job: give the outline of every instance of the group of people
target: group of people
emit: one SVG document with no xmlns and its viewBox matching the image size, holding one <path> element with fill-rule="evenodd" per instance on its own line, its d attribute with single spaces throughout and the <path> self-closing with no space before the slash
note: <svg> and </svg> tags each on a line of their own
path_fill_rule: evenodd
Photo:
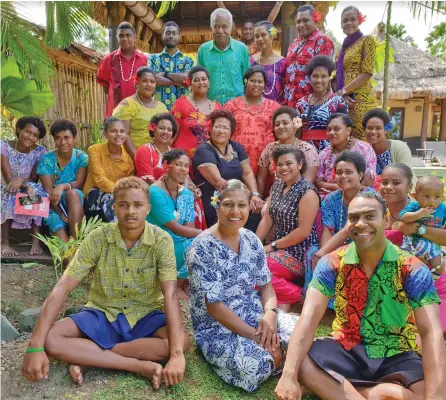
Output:
<svg viewBox="0 0 446 400">
<path fill-rule="evenodd" d="M 179 300 L 189 300 L 196 345 L 222 380 L 251 392 L 272 375 L 283 372 L 275 392 L 278 399 L 301 399 L 299 382 L 322 399 L 362 398 L 443 399 L 446 388 L 443 334 L 446 330 L 445 296 L 446 284 L 441 246 L 446 244 L 446 209 L 443 203 L 443 183 L 436 177 L 415 178 L 410 167 L 412 153 L 404 142 L 387 138 L 392 126 L 388 112 L 377 107 L 371 84 L 375 58 L 375 40 L 358 30 L 365 17 L 353 6 L 343 9 L 341 23 L 346 36 L 340 53 L 335 56 L 332 41 L 316 27 L 320 16 L 310 4 L 298 8 L 296 18 L 297 37 L 284 59 L 271 48 L 277 32 L 272 23 L 282 4 L 277 3 L 267 21 L 243 25 L 244 41 L 233 39 L 233 20 L 221 1 L 211 16 L 213 39 L 199 47 L 197 65 L 177 48 L 181 30 L 175 22 L 166 22 L 162 34 L 164 51 L 147 57 L 135 49 L 135 29 L 127 22 L 118 26 L 119 49 L 105 57 L 98 70 L 98 80 L 108 95 L 107 117 L 104 123 L 104 143 L 89 146 L 88 155 L 75 148 L 76 126 L 68 119 L 55 120 L 49 128 L 57 150 L 49 152 L 37 143 L 46 133 L 45 125 L 36 117 L 22 117 L 16 124 L 17 140 L 2 142 L 2 257 L 16 254 L 9 242 L 9 228 L 31 228 L 37 234 L 43 218 L 14 214 L 15 196 L 21 192 L 49 197 L 51 210 L 44 222 L 50 232 L 63 240 L 74 237 L 84 215 L 108 222 L 87 236 L 44 305 L 24 359 L 23 374 L 32 381 L 48 377 L 48 355 L 70 363 L 69 371 L 74 383 L 83 384 L 85 367 L 95 366 L 135 372 L 150 379 L 156 390 L 163 381 L 170 386 L 182 382 L 189 339 L 183 328 Z M 91 272 L 92 282 L 88 303 L 81 312 L 54 323 L 67 295 Z M 327 306 L 334 309 L 336 316 L 330 337 L 312 341 Z M 292 305 L 305 300 L 301 316 L 290 313 Z M 31 254 L 42 252 L 38 239 L 33 239 Z"/>
</svg>

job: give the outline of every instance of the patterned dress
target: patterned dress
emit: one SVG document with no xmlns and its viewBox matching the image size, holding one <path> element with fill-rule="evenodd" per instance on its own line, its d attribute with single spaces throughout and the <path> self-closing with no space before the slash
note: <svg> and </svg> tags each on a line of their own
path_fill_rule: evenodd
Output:
<svg viewBox="0 0 446 400">
<path fill-rule="evenodd" d="M 71 160 L 65 167 L 61 168 L 58 162 L 57 156 L 55 150 L 46 154 L 40 159 L 37 170 L 37 175 L 50 175 L 52 178 L 54 187 L 59 184 L 69 183 L 76 180 L 77 174 L 80 168 L 87 168 L 88 164 L 88 157 L 86 153 L 77 149 L 73 149 Z M 68 226 L 68 224 L 63 221 L 60 216 L 55 210 L 51 208 L 49 215 L 44 221 L 51 233 L 53 233 L 60 229 Z M 68 214 L 68 207 L 66 199 L 66 189 L 62 194 L 59 205 L 67 216 Z M 72 189 L 77 192 L 83 205 L 84 196 L 82 191 L 78 189 Z"/>
<path fill-rule="evenodd" d="M 333 171 L 336 158 L 337 154 L 333 154 L 331 144 L 329 146 L 323 149 L 319 154 L 319 169 L 317 175 L 317 177 L 325 182 L 332 183 L 334 182 L 334 175 Z M 377 162 L 376 155 L 371 145 L 363 141 L 357 141 L 351 148 L 350 150 L 358 153 L 363 156 L 366 164 L 366 171 L 369 172 L 372 180 L 375 180 L 376 176 L 376 164 Z"/>
<path fill-rule="evenodd" d="M 227 102 L 223 109 L 230 111 L 236 120 L 236 129 L 231 139 L 241 144 L 245 149 L 249 157 L 251 166 L 255 175 L 257 174 L 258 166 L 258 160 L 262 152 L 266 145 L 274 141 L 273 127 L 272 122 L 272 116 L 275 110 L 280 107 L 280 103 L 267 99 L 263 99 L 263 103 L 259 106 L 254 106 L 246 105 L 244 96 L 241 96 Z"/>
<path fill-rule="evenodd" d="M 278 240 L 286 236 L 299 227 L 299 203 L 303 196 L 310 190 L 317 191 L 314 185 L 304 179 L 302 179 L 291 186 L 288 192 L 284 196 L 283 194 L 286 184 L 280 180 L 276 181 L 272 187 L 271 192 L 270 215 L 276 227 L 274 235 L 274 240 Z M 315 222 L 310 233 L 302 242 L 284 249 L 303 266 L 304 256 L 307 249 L 318 242 L 318 237 Z M 274 252 L 268 256 L 275 258 Z M 303 269 L 301 266 L 301 272 L 303 277 Z M 292 271 L 296 274 L 297 271 Z"/>
<path fill-rule="evenodd" d="M 316 29 L 308 38 L 304 39 L 299 37 L 292 42 L 288 50 L 286 61 L 285 86 L 284 91 L 284 100 L 283 104 L 294 108 L 298 100 L 304 96 L 310 94 L 312 90 L 309 77 L 305 71 L 308 64 L 312 58 L 318 55 L 325 55 L 332 58 L 334 53 L 334 47 L 330 38 L 322 33 L 320 30 Z"/>
<path fill-rule="evenodd" d="M 333 114 L 339 112 L 344 114 L 348 114 L 348 108 L 342 96 L 331 93 L 327 99 L 322 104 L 310 105 L 309 100 L 309 95 L 305 96 L 298 101 L 296 105 L 296 109 L 303 121 L 303 129 L 302 140 L 306 140 L 312 144 L 316 139 L 325 142 L 320 144 L 318 148 L 321 150 L 329 145 L 326 132 L 329 118 Z M 316 138 L 312 133 L 312 131 L 325 131 L 323 138 Z"/>
<path fill-rule="evenodd" d="M 174 201 L 161 187 L 152 185 L 150 188 L 150 203 L 152 207 L 150 212 L 146 219 L 150 223 L 159 227 L 169 233 L 174 242 L 174 246 L 178 278 L 184 279 L 188 278 L 187 268 L 185 264 L 185 252 L 190 246 L 194 238 L 187 238 L 176 234 L 163 224 L 176 220 L 181 225 L 188 223 L 194 223 L 194 197 L 192 192 L 188 188 L 183 188 L 179 195 Z"/>
<path fill-rule="evenodd" d="M 29 153 L 21 153 L 9 145 L 8 141 L 0 141 L 0 150 L 2 157 L 7 157 L 12 173 L 12 178 L 20 177 L 25 179 L 29 179 L 34 168 L 40 159 L 46 152 L 46 147 L 39 145 Z M 42 217 L 38 217 L 26 215 L 19 215 L 14 213 L 16 194 L 6 191 L 7 184 L 2 175 L 0 184 L 1 192 L 1 225 L 8 220 L 12 220 L 12 229 L 30 229 L 33 222 L 39 227 L 42 221 Z M 34 188 L 36 194 L 45 197 L 49 196 L 43 189 L 41 185 L 33 182 L 27 182 L 26 184 Z M 25 193 L 24 189 L 20 189 L 20 193 Z"/>
<path fill-rule="evenodd" d="M 376 171 L 378 176 L 382 175 L 383 169 L 388 165 L 392 163 L 392 155 L 390 147 L 389 149 L 384 152 L 385 153 L 379 154 L 377 156 L 377 162 Z"/>
<path fill-rule="evenodd" d="M 373 37 L 367 35 L 358 40 L 356 43 L 346 49 L 344 60 L 344 86 L 346 86 L 358 76 L 362 73 L 374 74 L 376 51 L 376 43 Z M 373 90 L 371 80 L 368 80 L 363 86 L 354 92 L 354 99 L 355 103 L 353 108 L 349 110 L 349 114 L 354 124 L 352 132 L 353 136 L 361 140 L 365 140 L 365 133 L 362 124 L 362 119 L 365 113 L 370 110 L 378 107 L 375 93 Z"/>
<path fill-rule="evenodd" d="M 263 315 L 263 308 L 259 292 L 255 290 L 255 286 L 262 286 L 270 282 L 271 276 L 267 267 L 263 246 L 255 234 L 245 229 L 240 229 L 240 254 L 234 253 L 227 245 L 220 241 L 209 231 L 204 232 L 195 239 L 187 254 L 186 260 L 190 275 L 190 302 L 191 314 L 197 347 L 201 350 L 206 360 L 219 377 L 229 384 L 240 387 L 249 392 L 253 391 L 272 375 L 280 372 L 280 368 L 274 368 L 273 359 L 269 352 L 252 340 L 235 334 L 214 319 L 207 310 L 206 302 L 211 303 L 222 302 L 241 319 L 255 329 Z M 280 312 L 276 320 L 282 350 L 286 351 L 290 337 L 296 321 L 294 316 Z"/>
<path fill-rule="evenodd" d="M 190 158 L 192 158 L 197 147 L 201 144 L 207 141 L 208 132 L 206 130 L 205 123 L 207 115 L 206 115 L 201 112 L 190 102 L 186 96 L 183 96 L 177 100 L 170 111 L 177 121 L 179 127 L 179 131 L 176 139 L 173 145 L 174 148 L 180 148 L 184 150 L 188 153 Z M 218 102 L 214 101 L 210 111 L 219 110 L 223 108 Z"/>
<path fill-rule="evenodd" d="M 271 65 L 261 65 L 255 62 L 253 56 L 250 56 L 250 62 L 251 66 L 260 65 L 265 71 L 269 80 L 265 84 L 264 92 L 264 97 L 271 100 L 275 101 L 281 104 L 283 100 L 284 79 L 286 67 L 286 59 L 284 58 Z"/>
</svg>

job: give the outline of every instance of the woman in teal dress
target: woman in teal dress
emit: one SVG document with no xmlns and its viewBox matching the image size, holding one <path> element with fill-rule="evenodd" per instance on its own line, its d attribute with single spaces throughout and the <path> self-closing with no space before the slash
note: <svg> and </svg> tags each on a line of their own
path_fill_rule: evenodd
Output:
<svg viewBox="0 0 446 400">
<path fill-rule="evenodd" d="M 57 236 L 65 242 L 69 240 L 68 232 L 71 237 L 76 238 L 76 225 L 80 227 L 84 214 L 83 203 L 84 196 L 82 191 L 87 175 L 88 155 L 84 152 L 74 148 L 77 129 L 72 121 L 65 119 L 57 119 L 50 127 L 50 132 L 54 139 L 56 150 L 48 153 L 41 157 L 37 169 L 37 173 L 44 189 L 49 194 L 51 207 L 49 215 L 44 221 L 51 233 Z"/>
<path fill-rule="evenodd" d="M 185 151 L 181 149 L 173 149 L 163 154 L 163 164 L 166 174 L 156 182 L 150 186 L 150 198 L 151 210 L 147 218 L 148 222 L 160 227 L 170 234 L 174 242 L 174 246 L 178 278 L 178 296 L 183 299 L 188 299 L 189 295 L 188 282 L 188 272 L 185 263 L 185 252 L 189 247 L 196 236 L 201 233 L 201 230 L 195 228 L 194 218 L 194 197 L 193 192 L 187 189 L 187 182 L 185 185 L 189 171 L 190 161 Z"/>
</svg>

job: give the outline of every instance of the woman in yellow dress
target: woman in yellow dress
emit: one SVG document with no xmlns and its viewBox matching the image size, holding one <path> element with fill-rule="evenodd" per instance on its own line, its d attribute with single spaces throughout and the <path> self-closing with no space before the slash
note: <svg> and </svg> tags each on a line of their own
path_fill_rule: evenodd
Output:
<svg viewBox="0 0 446 400">
<path fill-rule="evenodd" d="M 371 82 L 374 71 L 376 52 L 376 43 L 374 38 L 369 35 L 365 35 L 359 30 L 359 26 L 364 22 L 365 18 L 355 6 L 348 6 L 342 11 L 341 18 L 341 24 L 343 31 L 347 36 L 344 40 L 341 51 L 336 58 L 336 86 L 337 94 L 343 96 L 348 106 L 350 116 L 353 121 L 353 125 L 352 136 L 360 140 L 365 140 L 365 135 L 362 123 L 362 118 L 366 112 L 378 106 Z"/>
<path fill-rule="evenodd" d="M 149 67 L 145 66 L 139 68 L 134 79 L 136 90 L 135 94 L 122 100 L 113 112 L 113 116 L 122 120 L 127 134 L 127 138 L 124 145 L 125 149 L 133 160 L 137 149 L 141 146 L 153 142 L 149 134 L 148 126 L 153 116 L 159 113 L 168 112 L 166 106 L 155 99 L 156 81 L 155 73 Z"/>
</svg>

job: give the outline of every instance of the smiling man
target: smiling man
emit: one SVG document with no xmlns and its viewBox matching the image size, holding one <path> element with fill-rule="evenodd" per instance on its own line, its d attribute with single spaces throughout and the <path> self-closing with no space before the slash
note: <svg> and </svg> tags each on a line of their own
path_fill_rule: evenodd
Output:
<svg viewBox="0 0 446 400">
<path fill-rule="evenodd" d="M 151 381 L 154 389 L 158 389 L 163 378 L 166 385 L 170 386 L 182 382 L 185 368 L 184 350 L 188 347 L 189 340 L 184 331 L 176 289 L 176 268 L 173 243 L 168 233 L 144 221 L 150 210 L 148 185 L 138 177 L 128 177 L 117 181 L 113 193 L 115 202 L 113 206 L 118 222 L 103 225 L 87 236 L 77 251 L 73 259 L 43 305 L 40 315 L 24 357 L 22 372 L 27 379 L 35 381 L 48 378 L 49 370 L 48 356 L 70 363 L 69 372 L 74 383 L 82 385 L 84 378 L 83 367 L 95 367 L 120 370 L 137 373 Z M 80 312 L 55 322 L 70 293 L 91 273 L 91 283 L 88 302 Z M 164 368 L 158 362 L 168 362 Z"/>
<path fill-rule="evenodd" d="M 233 19 L 231 13 L 227 10 L 223 8 L 218 8 L 211 13 L 210 20 L 210 24 L 212 29 L 213 39 L 201 45 L 198 51 L 198 65 L 202 66 L 208 70 L 210 83 L 208 95 L 208 99 L 217 101 L 223 105 L 229 100 L 244 94 L 244 89 L 243 77 L 249 66 L 249 55 L 247 46 L 239 41 L 231 38 L 231 32 L 233 24 Z"/>
<path fill-rule="evenodd" d="M 186 80 L 188 71 L 194 66 L 193 60 L 189 57 L 184 55 L 177 47 L 180 39 L 180 28 L 175 22 L 169 21 L 164 24 L 162 32 L 162 40 L 165 47 L 161 53 L 157 54 L 152 54 L 149 58 L 148 65 L 156 74 L 156 84 L 157 82 L 156 96 L 157 100 L 163 102 L 170 111 L 175 101 L 188 91 L 184 82 Z"/>
<path fill-rule="evenodd" d="M 375 192 L 362 192 L 351 201 L 348 211 L 348 229 L 353 242 L 323 257 L 318 263 L 305 300 L 304 308 L 292 335 L 282 376 L 276 389 L 277 398 L 283 400 L 294 400 L 302 398 L 298 380 L 322 399 L 375 399 L 379 398 L 404 399 L 443 399 L 446 392 L 444 371 L 445 359 L 442 329 L 438 305 L 439 301 L 429 269 L 415 257 L 393 245 L 385 239 L 384 226 L 385 202 Z M 318 324 L 323 316 L 329 300 L 334 295 L 335 317 L 332 336 L 313 340 Z M 417 329 L 421 337 L 423 349 L 423 362 L 418 354 L 416 341 Z"/>
<path fill-rule="evenodd" d="M 127 22 L 122 22 L 118 25 L 117 32 L 117 37 L 119 45 L 118 49 L 108 54 L 102 59 L 97 72 L 97 83 L 101 85 L 106 95 L 108 94 L 106 112 L 105 116 L 111 116 L 114 108 L 124 99 L 135 94 L 135 87 L 132 79 L 139 67 L 147 65 L 147 56 L 136 49 L 136 32 L 133 26 Z"/>
</svg>

